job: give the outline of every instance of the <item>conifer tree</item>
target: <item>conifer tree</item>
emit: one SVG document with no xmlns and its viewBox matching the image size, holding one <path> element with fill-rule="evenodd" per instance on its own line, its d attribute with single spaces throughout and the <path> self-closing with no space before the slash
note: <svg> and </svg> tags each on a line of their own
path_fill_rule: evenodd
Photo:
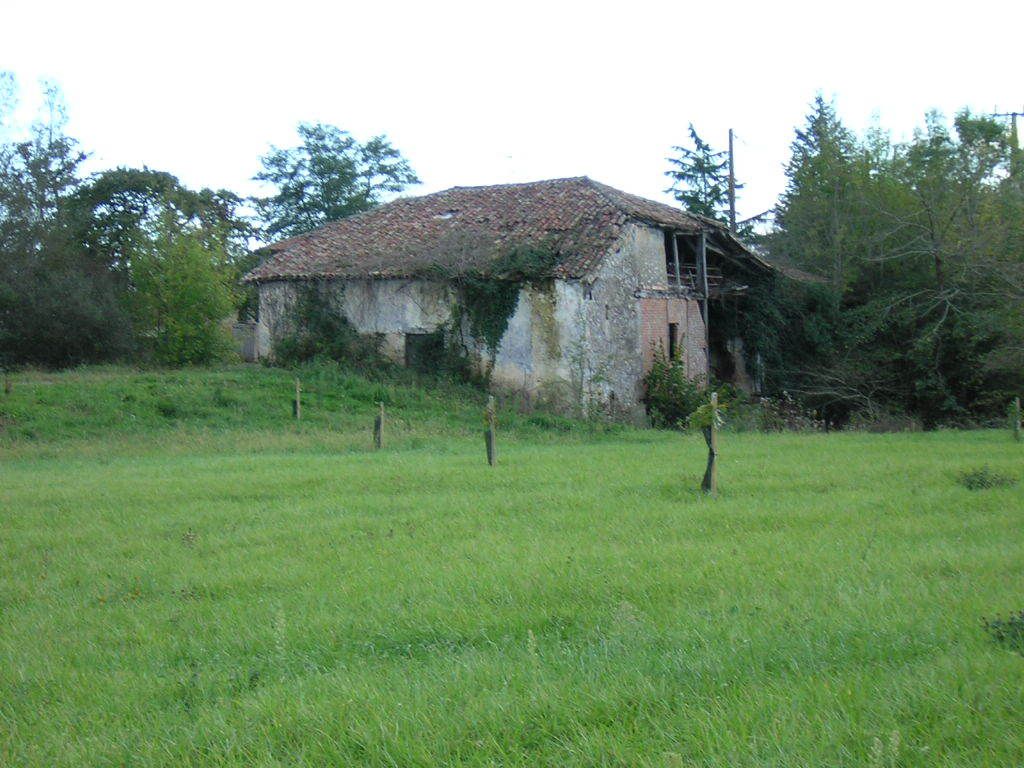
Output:
<svg viewBox="0 0 1024 768">
<path fill-rule="evenodd" d="M 664 174 L 672 179 L 672 185 L 665 191 L 672 194 L 686 211 L 724 222 L 728 222 L 728 152 L 716 151 L 700 137 L 691 122 L 688 129 L 693 147 L 676 146 L 672 148 L 678 156 L 667 158 L 671 168 Z"/>
<path fill-rule="evenodd" d="M 837 291 L 841 293 L 846 281 L 848 246 L 847 240 L 851 229 L 853 213 L 852 198 L 857 144 L 854 136 L 842 125 L 833 106 L 818 95 L 804 126 L 796 131 L 796 136 L 791 146 L 791 157 L 786 167 L 787 185 L 776 209 L 776 232 L 773 237 L 772 250 L 776 257 L 830 278 Z"/>
</svg>

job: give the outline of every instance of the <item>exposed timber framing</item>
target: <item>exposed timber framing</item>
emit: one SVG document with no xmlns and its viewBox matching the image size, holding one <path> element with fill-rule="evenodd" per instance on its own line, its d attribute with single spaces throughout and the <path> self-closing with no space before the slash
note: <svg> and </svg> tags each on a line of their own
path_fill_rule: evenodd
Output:
<svg viewBox="0 0 1024 768">
<path fill-rule="evenodd" d="M 675 282 L 676 289 L 682 289 L 680 262 L 678 248 L 678 235 L 674 230 L 670 230 L 669 235 L 671 240 Z"/>
</svg>

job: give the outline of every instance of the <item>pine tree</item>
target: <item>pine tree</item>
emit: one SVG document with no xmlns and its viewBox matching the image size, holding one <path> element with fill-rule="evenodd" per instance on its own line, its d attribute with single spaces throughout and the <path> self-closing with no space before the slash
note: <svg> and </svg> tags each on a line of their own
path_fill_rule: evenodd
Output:
<svg viewBox="0 0 1024 768">
<path fill-rule="evenodd" d="M 789 261 L 814 272 L 831 277 L 834 286 L 840 293 L 846 284 L 848 250 L 846 240 L 852 223 L 853 211 L 851 202 L 854 180 L 857 145 L 855 138 L 840 122 L 833 107 L 819 95 L 815 100 L 803 128 L 798 130 L 791 146 L 791 158 L 786 168 L 787 185 L 776 210 L 776 232 L 772 238 L 772 251 L 780 260 Z"/>
<path fill-rule="evenodd" d="M 673 183 L 667 190 L 687 211 L 724 222 L 728 222 L 728 152 L 713 150 L 709 144 L 702 140 L 691 123 L 688 128 L 693 148 L 678 146 L 672 148 L 678 155 L 667 159 L 672 168 L 664 174 L 671 178 Z"/>
</svg>

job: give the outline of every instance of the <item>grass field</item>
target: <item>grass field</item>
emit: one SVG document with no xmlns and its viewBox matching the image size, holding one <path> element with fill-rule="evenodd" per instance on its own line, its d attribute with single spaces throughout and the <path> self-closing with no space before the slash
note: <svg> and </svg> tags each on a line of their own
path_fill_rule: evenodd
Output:
<svg viewBox="0 0 1024 768">
<path fill-rule="evenodd" d="M 430 394 L 411 385 L 384 387 L 393 421 L 386 451 L 369 451 L 369 418 L 380 389 L 355 377 L 311 372 L 304 423 L 289 420 L 290 373 L 239 368 L 213 372 L 131 373 L 116 369 L 17 377 L 0 413 L 0 766 L 546 765 L 559 766 L 1014 766 L 1024 764 L 1024 656 L 989 639 L 981 618 L 1024 608 L 1024 492 L 1021 485 L 970 492 L 956 483 L 957 472 L 983 465 L 1021 478 L 1024 448 L 995 431 L 878 435 L 723 435 L 719 499 L 695 493 L 705 454 L 700 436 L 597 427 L 548 416 L 502 414 L 500 464 L 484 464 L 478 393 L 463 389 Z"/>
</svg>

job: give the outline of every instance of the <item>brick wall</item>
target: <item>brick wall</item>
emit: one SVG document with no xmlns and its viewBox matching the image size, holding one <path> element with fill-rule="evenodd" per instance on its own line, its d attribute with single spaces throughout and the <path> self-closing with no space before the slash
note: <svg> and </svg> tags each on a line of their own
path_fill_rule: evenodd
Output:
<svg viewBox="0 0 1024 768">
<path fill-rule="evenodd" d="M 706 374 L 706 339 L 699 301 L 692 299 L 665 297 L 646 297 L 641 299 L 643 369 L 645 373 L 649 371 L 653 361 L 655 350 L 660 348 L 667 354 L 670 348 L 669 337 L 669 324 L 676 324 L 678 330 L 677 345 L 686 367 L 687 375 L 691 378 L 700 378 Z"/>
</svg>

